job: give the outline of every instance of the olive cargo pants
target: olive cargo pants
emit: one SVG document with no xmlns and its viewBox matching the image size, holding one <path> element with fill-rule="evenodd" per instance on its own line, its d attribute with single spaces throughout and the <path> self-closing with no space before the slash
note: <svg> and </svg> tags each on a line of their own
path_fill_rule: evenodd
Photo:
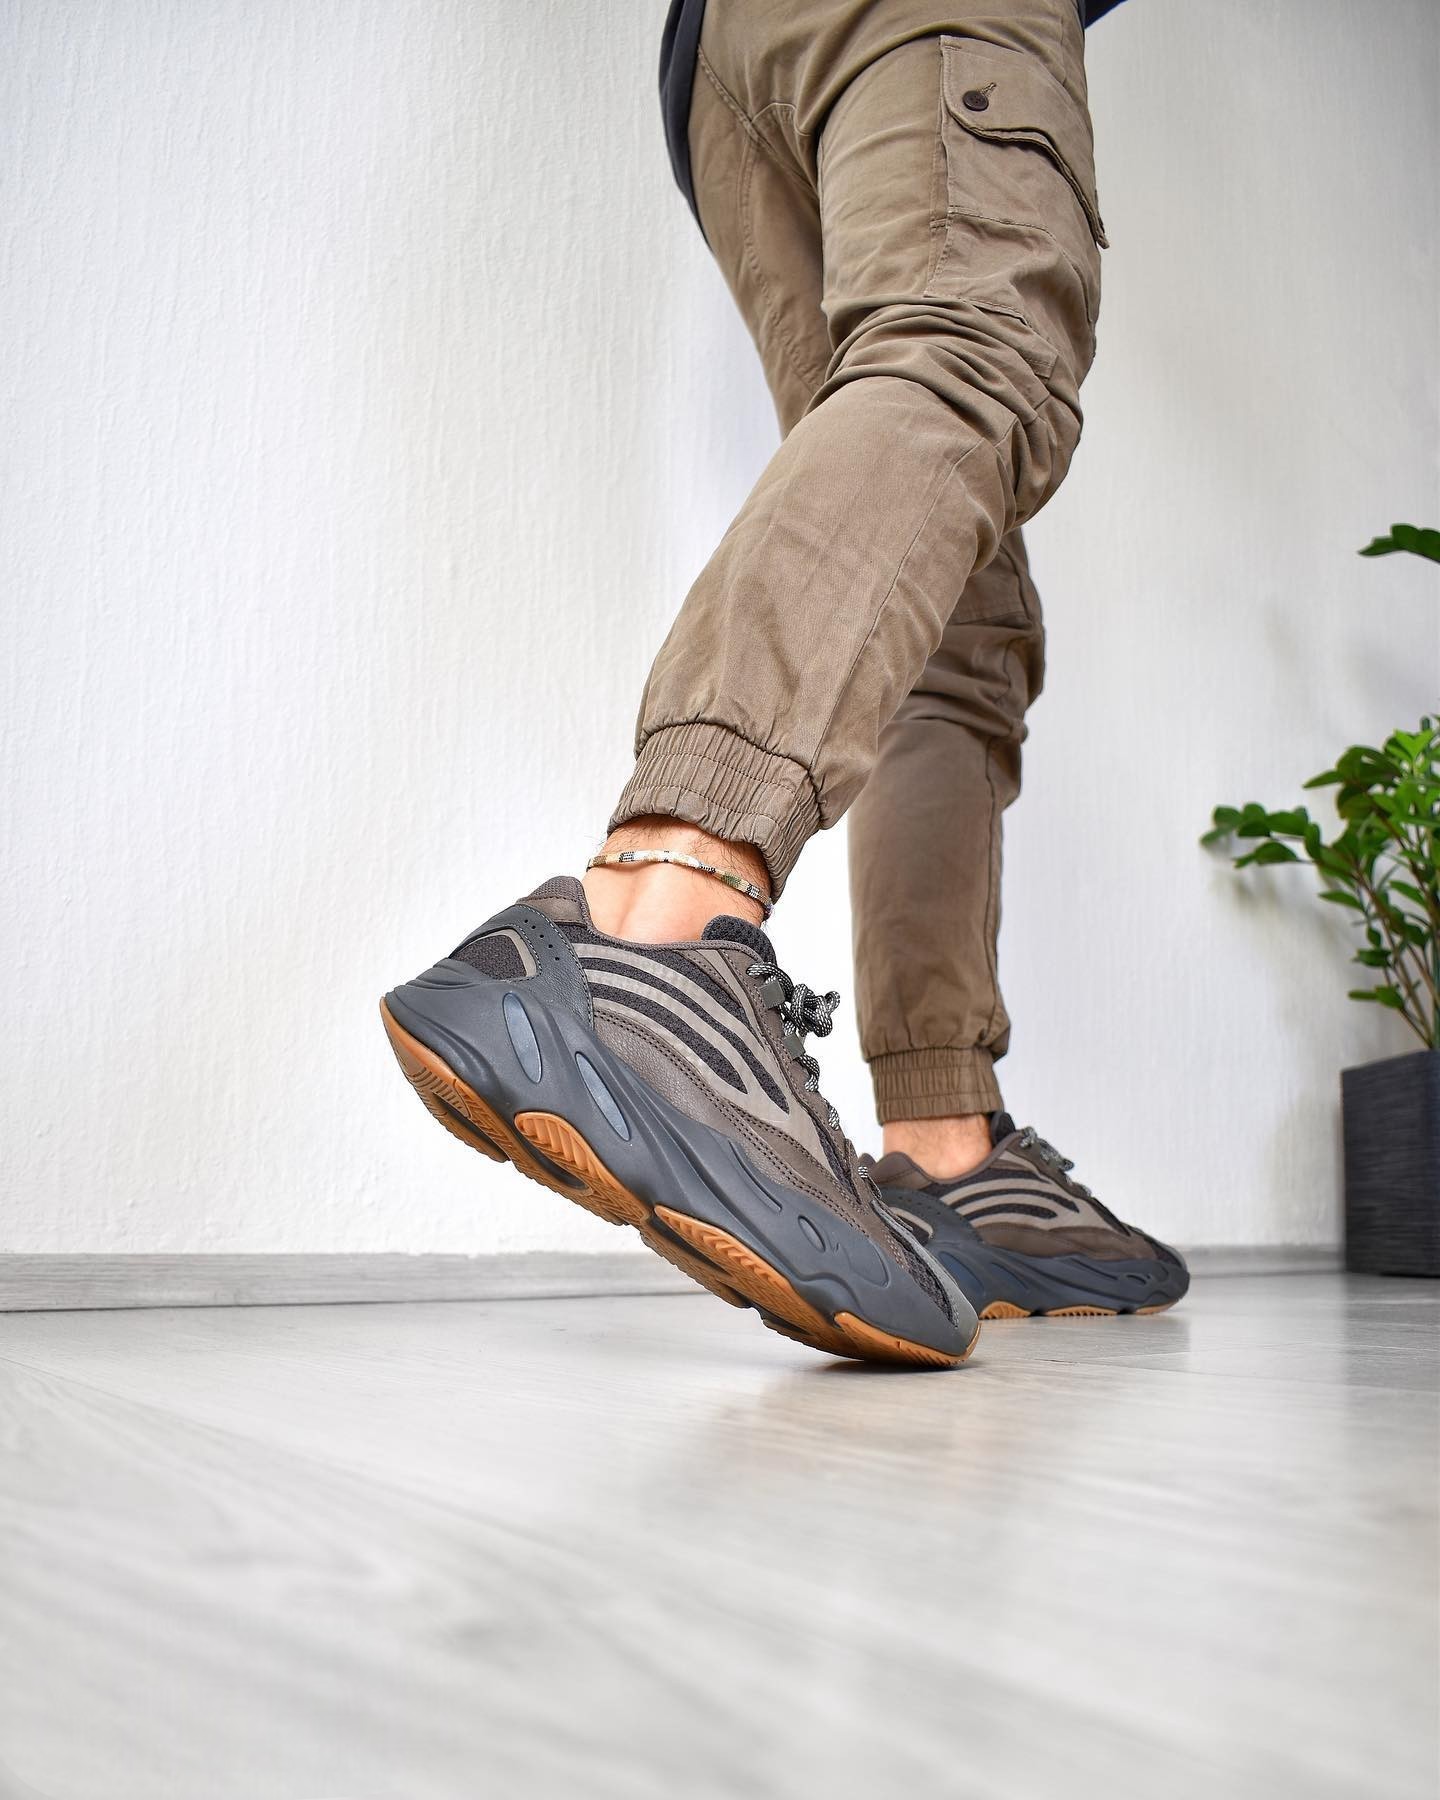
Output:
<svg viewBox="0 0 1440 1800">
<path fill-rule="evenodd" d="M 849 811 L 859 1028 L 882 1120 L 991 1110 L 1000 1103 L 992 1063 L 1007 1047 L 1009 1025 L 996 980 L 1001 813 L 1018 792 L 1025 710 L 1042 683 L 1043 629 L 1019 529 L 1061 482 L 1080 434 L 1079 386 L 1093 358 L 1102 233 L 1076 0 L 992 0 L 971 12 L 894 0 L 712 0 L 705 16 L 688 133 L 700 223 L 761 353 L 784 439 L 681 608 L 645 684 L 636 737 L 637 763 L 610 823 L 658 812 L 759 847 L 779 891 L 808 837 Z"/>
</svg>

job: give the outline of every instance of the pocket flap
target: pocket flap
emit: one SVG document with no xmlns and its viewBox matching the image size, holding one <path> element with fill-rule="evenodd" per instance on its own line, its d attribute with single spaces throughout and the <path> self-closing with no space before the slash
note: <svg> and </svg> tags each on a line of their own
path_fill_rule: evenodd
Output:
<svg viewBox="0 0 1440 1800">
<path fill-rule="evenodd" d="M 988 45 L 978 46 L 970 39 L 947 37 L 942 40 L 944 97 L 947 111 L 968 132 L 986 141 L 1016 143 L 1036 149 L 1048 156 L 1076 194 L 1097 245 L 1109 247 L 1097 202 L 1092 136 L 1089 120 L 1064 89 L 1029 56 Z"/>
</svg>

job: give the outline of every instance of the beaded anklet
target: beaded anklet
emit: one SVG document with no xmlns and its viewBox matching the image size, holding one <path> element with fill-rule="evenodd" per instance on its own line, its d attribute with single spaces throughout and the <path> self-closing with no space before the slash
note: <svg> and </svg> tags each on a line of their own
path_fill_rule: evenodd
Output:
<svg viewBox="0 0 1440 1800">
<path fill-rule="evenodd" d="M 601 853 L 591 857 L 586 865 L 587 872 L 590 868 L 665 863 L 675 864 L 712 877 L 755 902 L 761 907 L 763 919 L 768 919 L 773 911 L 773 903 L 759 885 L 733 873 L 708 864 L 691 855 L 670 850 L 626 850 L 616 853 Z"/>
</svg>

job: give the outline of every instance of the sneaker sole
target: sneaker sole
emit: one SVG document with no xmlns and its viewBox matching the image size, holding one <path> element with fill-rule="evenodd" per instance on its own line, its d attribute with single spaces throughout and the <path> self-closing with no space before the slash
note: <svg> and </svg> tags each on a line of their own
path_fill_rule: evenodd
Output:
<svg viewBox="0 0 1440 1800">
<path fill-rule="evenodd" d="M 670 1205 L 649 1203 L 616 1178 L 580 1128 L 552 1111 L 519 1111 L 511 1124 L 451 1068 L 438 1053 L 407 1030 L 381 1001 L 382 1024 L 401 1069 L 431 1115 L 454 1137 L 492 1160 L 508 1161 L 522 1174 L 614 1225 L 635 1227 L 646 1245 L 712 1294 L 736 1307 L 753 1307 L 767 1327 L 808 1346 L 838 1357 L 916 1368 L 954 1368 L 969 1360 L 979 1333 L 958 1356 L 888 1333 L 843 1310 L 828 1318 L 801 1295 L 783 1272 L 731 1234 Z"/>
<path fill-rule="evenodd" d="M 1035 1317 L 1108 1317 L 1153 1315 L 1169 1311 L 1177 1302 L 1171 1301 L 1126 1309 L 1102 1307 L 1086 1304 L 1046 1309 L 1027 1309 L 1002 1300 L 992 1302 L 977 1314 L 981 1320 L 990 1322 Z"/>
<path fill-rule="evenodd" d="M 1066 1318 L 1103 1318 L 1153 1315 L 1170 1310 L 1188 1290 L 1188 1274 L 1155 1262 L 1106 1262 L 1078 1255 L 1037 1259 L 1017 1251 L 999 1251 L 977 1239 L 967 1239 L 960 1248 L 930 1242 L 928 1249 L 944 1263 L 983 1321 L 1001 1321 L 1035 1317 Z"/>
</svg>

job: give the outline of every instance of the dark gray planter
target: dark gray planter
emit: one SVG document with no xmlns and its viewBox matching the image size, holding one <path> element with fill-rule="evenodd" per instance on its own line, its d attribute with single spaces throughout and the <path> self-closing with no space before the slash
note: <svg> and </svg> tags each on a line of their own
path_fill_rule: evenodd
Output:
<svg viewBox="0 0 1440 1800">
<path fill-rule="evenodd" d="M 1424 1050 L 1342 1071 L 1347 1269 L 1358 1272 L 1414 1276 L 1440 1276 L 1440 1050 Z"/>
</svg>

